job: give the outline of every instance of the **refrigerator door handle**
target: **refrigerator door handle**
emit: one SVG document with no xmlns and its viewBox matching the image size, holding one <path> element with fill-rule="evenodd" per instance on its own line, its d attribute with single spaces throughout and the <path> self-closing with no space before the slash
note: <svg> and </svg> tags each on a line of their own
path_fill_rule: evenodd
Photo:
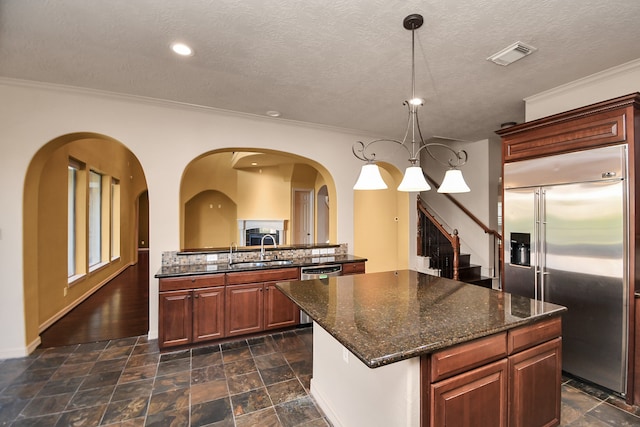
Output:
<svg viewBox="0 0 640 427">
<path fill-rule="evenodd" d="M 535 258 L 534 256 L 535 263 L 534 268 L 534 300 L 540 300 L 539 295 L 539 283 L 541 279 L 540 260 L 541 252 L 540 243 L 540 213 L 539 209 L 540 203 L 540 189 L 536 189 L 534 195 L 534 231 L 533 242 Z"/>
<path fill-rule="evenodd" d="M 541 188 L 539 196 L 539 232 L 537 239 L 540 243 L 539 259 L 540 285 L 540 301 L 545 301 L 545 277 L 548 273 L 546 269 L 546 208 L 545 203 L 546 191 Z"/>
</svg>

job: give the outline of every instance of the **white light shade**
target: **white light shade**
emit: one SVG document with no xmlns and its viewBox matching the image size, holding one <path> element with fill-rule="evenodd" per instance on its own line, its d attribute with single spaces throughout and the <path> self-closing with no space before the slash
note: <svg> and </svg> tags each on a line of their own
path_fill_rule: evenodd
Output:
<svg viewBox="0 0 640 427">
<path fill-rule="evenodd" d="M 404 176 L 402 181 L 397 189 L 398 191 L 413 192 L 427 191 L 431 189 L 425 178 L 421 167 L 417 166 L 411 166 L 406 168 Z"/>
<path fill-rule="evenodd" d="M 449 169 L 446 173 L 443 181 L 441 185 L 438 190 L 439 193 L 459 193 L 470 192 L 470 189 L 466 183 L 464 179 L 461 171 L 457 169 Z"/>
<path fill-rule="evenodd" d="M 358 179 L 356 183 L 353 188 L 355 190 L 372 190 L 387 189 L 387 185 L 382 178 L 378 166 L 373 163 L 369 163 L 362 166 L 360 174 Z"/>
</svg>

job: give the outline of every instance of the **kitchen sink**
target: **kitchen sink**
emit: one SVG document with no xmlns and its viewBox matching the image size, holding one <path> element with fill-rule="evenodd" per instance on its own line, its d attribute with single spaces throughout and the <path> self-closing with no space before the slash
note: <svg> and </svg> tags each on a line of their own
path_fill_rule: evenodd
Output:
<svg viewBox="0 0 640 427">
<path fill-rule="evenodd" d="M 276 266 L 290 265 L 294 262 L 291 260 L 268 260 L 264 261 L 258 261 L 242 262 L 232 263 L 230 267 L 239 269 L 246 268 L 254 268 Z"/>
</svg>

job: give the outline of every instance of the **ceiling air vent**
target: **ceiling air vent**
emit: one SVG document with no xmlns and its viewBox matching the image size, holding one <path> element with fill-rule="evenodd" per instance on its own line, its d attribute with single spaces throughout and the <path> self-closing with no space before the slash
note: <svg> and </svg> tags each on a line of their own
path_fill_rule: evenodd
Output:
<svg viewBox="0 0 640 427">
<path fill-rule="evenodd" d="M 489 60 L 499 65 L 505 66 L 510 64 L 524 57 L 529 55 L 537 50 L 537 48 L 518 41 L 486 59 Z"/>
</svg>

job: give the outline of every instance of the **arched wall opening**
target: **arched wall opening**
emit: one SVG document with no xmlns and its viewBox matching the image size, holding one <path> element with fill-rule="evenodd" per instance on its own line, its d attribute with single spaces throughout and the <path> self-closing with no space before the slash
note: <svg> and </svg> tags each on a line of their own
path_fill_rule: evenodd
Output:
<svg viewBox="0 0 640 427">
<path fill-rule="evenodd" d="M 214 248 L 228 248 L 231 243 L 241 244 L 242 239 L 237 220 L 284 220 L 286 224 L 285 235 L 285 244 L 295 244 L 292 234 L 295 211 L 293 189 L 309 189 L 310 193 L 316 195 L 324 186 L 327 199 L 336 200 L 336 190 L 334 182 L 327 169 L 317 162 L 304 157 L 284 152 L 259 148 L 225 148 L 204 153 L 191 161 L 184 169 L 180 185 L 180 245 L 182 250 Z M 337 208 L 333 206 L 326 211 L 324 238 L 337 244 Z M 318 228 L 318 218 L 315 214 L 313 230 Z M 219 215 L 204 213 L 218 210 Z M 222 221 L 214 225 L 215 218 Z"/>
<path fill-rule="evenodd" d="M 32 158 L 25 176 L 23 206 L 23 226 L 24 302 L 26 341 L 29 346 L 39 345 L 39 334 L 127 267 L 137 262 L 140 196 L 148 189 L 143 169 L 137 158 L 125 145 L 110 137 L 95 133 L 73 133 L 58 137 L 44 144 Z M 100 242 L 103 261 L 90 268 L 82 265 L 87 262 L 87 247 L 78 247 L 76 261 L 80 266 L 79 273 L 69 277 L 69 231 L 70 227 L 69 212 L 70 163 L 77 166 L 85 176 L 90 170 L 100 175 L 106 184 L 103 195 L 113 202 L 101 212 L 101 224 L 119 232 L 109 236 L 108 243 L 103 237 Z M 78 186 L 78 212 L 86 212 L 88 208 L 81 205 L 86 202 L 90 183 L 86 183 Z M 86 238 L 89 233 L 88 220 L 79 216 L 74 229 L 79 239 Z"/>
</svg>

